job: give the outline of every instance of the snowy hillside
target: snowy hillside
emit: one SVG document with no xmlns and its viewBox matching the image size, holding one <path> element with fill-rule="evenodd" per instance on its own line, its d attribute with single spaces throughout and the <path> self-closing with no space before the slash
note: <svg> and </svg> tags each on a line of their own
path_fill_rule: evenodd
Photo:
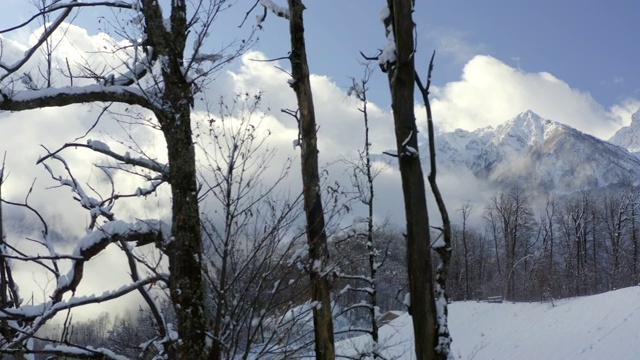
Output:
<svg viewBox="0 0 640 360">
<path fill-rule="evenodd" d="M 495 128 L 485 127 L 471 132 L 459 129 L 453 132 L 436 135 L 436 147 L 438 163 L 444 168 L 454 169 L 463 165 L 477 176 L 498 185 L 508 186 L 514 184 L 559 192 L 570 192 L 582 188 L 594 188 L 617 184 L 627 185 L 634 184 L 640 177 L 640 160 L 621 147 L 588 135 L 561 123 L 542 118 L 531 111 L 527 111 Z M 427 154 L 426 143 L 421 149 L 421 154 Z M 638 122 L 638 133 L 640 136 L 640 122 Z"/>
<path fill-rule="evenodd" d="M 453 339 L 452 351 L 455 359 L 536 360 L 563 360 L 572 359 L 589 360 L 614 359 L 619 360 L 640 358 L 640 287 L 633 287 L 597 295 L 543 303 L 504 303 L 498 304 L 480 303 L 473 301 L 452 303 L 449 308 L 450 316 L 449 326 Z M 388 357 L 414 360 L 411 318 L 405 314 L 381 328 L 381 338 L 387 346 L 385 353 Z M 366 343 L 364 336 L 340 342 L 338 346 L 340 352 L 346 355 L 354 353 L 354 349 L 364 347 Z"/>
<path fill-rule="evenodd" d="M 640 111 L 633 114 L 631 124 L 628 126 L 622 128 L 613 135 L 609 140 L 610 143 L 621 146 L 627 149 L 632 153 L 636 153 L 640 152 Z"/>
</svg>

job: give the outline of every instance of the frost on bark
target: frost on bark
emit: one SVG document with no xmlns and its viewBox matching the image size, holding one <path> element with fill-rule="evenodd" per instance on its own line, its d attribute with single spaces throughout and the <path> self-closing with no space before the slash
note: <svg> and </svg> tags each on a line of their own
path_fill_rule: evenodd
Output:
<svg viewBox="0 0 640 360">
<path fill-rule="evenodd" d="M 317 128 L 313 103 L 305 45 L 303 15 L 304 6 L 300 0 L 289 0 L 289 6 L 291 46 L 292 86 L 296 94 L 299 110 L 299 121 L 304 205 L 307 224 L 307 237 L 309 249 L 309 267 L 312 301 L 319 303 L 313 310 L 315 341 L 316 359 L 335 359 L 333 324 L 330 299 L 330 289 L 327 277 L 329 258 L 323 208 L 321 200 L 318 165 Z"/>
</svg>

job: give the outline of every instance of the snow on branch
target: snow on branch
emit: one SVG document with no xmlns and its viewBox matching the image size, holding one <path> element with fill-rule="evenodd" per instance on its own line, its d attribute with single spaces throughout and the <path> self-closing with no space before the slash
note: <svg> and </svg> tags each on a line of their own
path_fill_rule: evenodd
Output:
<svg viewBox="0 0 640 360">
<path fill-rule="evenodd" d="M 276 4 L 273 1 L 269 0 L 260 0 L 260 4 L 266 9 L 267 9 L 276 15 L 283 18 L 288 19 L 289 19 L 289 11 L 288 7 L 283 7 Z M 263 20 L 264 22 L 264 17 L 258 16 L 258 24 L 259 26 Z"/>
<path fill-rule="evenodd" d="M 84 263 L 92 258 L 102 251 L 110 244 L 117 241 L 134 241 L 140 243 L 162 243 L 170 233 L 169 226 L 162 222 L 156 220 L 138 221 L 133 224 L 118 220 L 106 223 L 99 229 L 92 232 L 81 239 L 73 252 L 73 256 L 83 259 L 74 261 L 72 266 L 68 273 L 59 277 L 56 288 L 51 297 L 54 303 L 60 302 L 64 294 L 69 291 L 75 291 L 83 276 Z"/>
<path fill-rule="evenodd" d="M 169 226 L 159 221 L 152 220 L 150 221 L 138 221 L 133 224 L 121 221 L 114 221 L 106 223 L 103 227 L 88 234 L 80 240 L 72 254 L 74 259 L 70 269 L 67 274 L 58 276 L 56 287 L 47 302 L 36 305 L 25 305 L 15 308 L 8 308 L 0 309 L 0 320 L 11 320 L 9 322 L 19 335 L 6 346 L 7 349 L 13 348 L 27 339 L 33 336 L 40 327 L 59 312 L 80 306 L 108 301 L 122 296 L 143 286 L 160 281 L 168 282 L 168 274 L 158 274 L 142 279 L 137 280 L 116 290 L 106 291 L 100 295 L 80 296 L 75 296 L 63 301 L 63 296 L 69 292 L 75 293 L 77 288 L 83 277 L 84 264 L 102 251 L 110 244 L 117 241 L 163 242 L 170 232 Z"/>
<path fill-rule="evenodd" d="M 411 130 L 407 137 L 405 139 L 402 143 L 402 147 L 403 147 L 407 146 L 410 141 L 412 136 L 413 136 L 413 130 Z"/>
<path fill-rule="evenodd" d="M 110 74 L 105 77 L 102 82 L 102 85 L 107 86 L 126 86 L 134 84 L 148 73 L 154 58 L 153 53 L 154 55 L 153 49 L 149 47 L 147 50 L 148 54 L 142 59 L 135 63 L 132 67 L 128 67 L 126 72 L 117 76 Z"/>
<path fill-rule="evenodd" d="M 42 163 L 45 168 L 50 174 L 52 178 L 64 187 L 69 187 L 75 195 L 74 199 L 78 201 L 83 208 L 89 210 L 91 216 L 91 220 L 88 229 L 93 229 L 99 217 L 105 217 L 108 221 L 112 221 L 116 218 L 112 212 L 115 200 L 121 198 L 146 196 L 155 192 L 157 188 L 167 181 L 168 175 L 168 165 L 161 164 L 151 159 L 139 157 L 131 157 L 128 152 L 123 155 L 118 154 L 110 150 L 108 145 L 100 141 L 88 139 L 87 144 L 68 143 L 58 150 L 39 159 L 37 163 Z M 87 194 L 80 183 L 75 178 L 72 173 L 70 168 L 65 160 L 59 156 L 61 150 L 68 147 L 85 147 L 107 155 L 126 164 L 142 167 L 150 170 L 160 172 L 159 176 L 152 176 L 144 175 L 145 179 L 150 182 L 150 186 L 143 188 L 137 188 L 133 194 L 116 194 L 112 193 L 110 197 L 99 200 Z M 67 173 L 66 177 L 54 174 L 53 170 L 44 161 L 51 158 L 57 160 L 62 163 Z"/>
<path fill-rule="evenodd" d="M 21 78 L 21 81 L 25 87 L 29 90 L 38 90 L 39 88 L 35 82 L 34 82 L 33 78 L 30 73 L 31 72 L 25 72 Z"/>
<path fill-rule="evenodd" d="M 61 157 L 55 154 L 51 156 L 51 157 L 61 162 L 67 172 L 68 177 L 64 178 L 60 175 L 56 176 L 51 168 L 47 164 L 43 163 L 46 169 L 50 174 L 53 179 L 60 183 L 61 186 L 65 186 L 71 188 L 72 192 L 78 196 L 73 198 L 81 203 L 82 207 L 90 211 L 92 219 L 90 228 L 92 228 L 95 221 L 99 216 L 103 216 L 110 220 L 114 220 L 114 215 L 111 211 L 112 205 L 105 205 L 105 202 L 96 199 L 87 195 L 83 188 L 74 177 L 66 161 Z"/>
<path fill-rule="evenodd" d="M 397 60 L 396 47 L 396 43 L 394 34 L 393 23 L 393 15 L 390 10 L 388 6 L 385 5 L 382 9 L 380 14 L 381 20 L 385 26 L 386 40 L 385 44 L 383 48 L 377 58 L 381 69 L 384 73 L 395 64 Z"/>
<path fill-rule="evenodd" d="M 88 148 L 94 151 L 108 156 L 125 164 L 144 168 L 148 170 L 157 172 L 161 174 L 163 180 L 168 179 L 169 165 L 158 162 L 154 160 L 142 157 L 132 157 L 128 151 L 123 155 L 112 151 L 108 145 L 101 141 L 89 139 L 86 144 L 78 143 L 66 143 L 59 149 L 39 159 L 36 163 L 41 163 L 49 158 L 53 157 L 55 158 L 59 152 L 66 148 L 72 147 L 75 148 L 79 147 Z"/>
<path fill-rule="evenodd" d="M 9 320 L 21 320 L 17 323 L 9 322 L 15 324 L 14 328 L 19 331 L 20 335 L 2 348 L 0 348 L 0 352 L 10 349 L 21 343 L 35 334 L 41 326 L 61 311 L 66 310 L 85 305 L 99 303 L 121 297 L 143 286 L 161 281 L 168 282 L 168 274 L 155 275 L 133 283 L 123 286 L 118 289 L 110 291 L 106 291 L 100 295 L 96 295 L 72 297 L 65 301 L 58 301 L 52 300 L 42 304 L 36 305 L 27 305 L 17 308 L 9 308 L 1 309 L 0 314 L 0 319 Z M 17 324 L 29 321 L 26 325 L 22 326 Z"/>
<path fill-rule="evenodd" d="M 418 150 L 414 147 L 409 145 L 410 142 L 414 134 L 413 130 L 411 130 L 407 137 L 403 141 L 401 144 L 401 150 L 402 148 L 401 156 L 404 157 L 418 157 L 419 155 Z"/>
<path fill-rule="evenodd" d="M 94 348 L 91 345 L 84 348 L 71 345 L 55 345 L 47 344 L 42 350 L 43 353 L 62 356 L 71 356 L 81 358 L 86 357 L 93 358 L 119 360 L 130 360 L 126 356 L 119 355 L 108 349 L 102 347 Z"/>
<path fill-rule="evenodd" d="M 450 349 L 452 340 L 448 326 L 448 316 L 447 299 L 445 290 L 439 283 L 435 283 L 434 295 L 436 304 L 436 321 L 438 333 L 438 343 L 435 348 L 437 353 L 445 355 L 445 359 L 453 359 Z"/>
<path fill-rule="evenodd" d="M 69 86 L 57 88 L 49 88 L 32 91 L 25 91 L 15 92 L 4 89 L 0 90 L 0 110 L 9 111 L 18 111 L 29 110 L 47 107 L 60 107 L 75 104 L 95 102 L 110 102 L 125 103 L 131 105 L 139 105 L 153 111 L 158 110 L 159 106 L 149 99 L 141 89 L 128 86 L 107 86 L 99 84 L 84 86 Z"/>
<path fill-rule="evenodd" d="M 0 68 L 6 71 L 5 75 L 0 76 L 0 82 L 21 68 L 36 52 L 40 47 L 56 30 L 64 21 L 68 17 L 71 12 L 72 8 L 67 8 L 63 13 L 59 15 L 57 19 L 48 27 L 47 27 L 38 40 L 31 48 L 26 51 L 22 59 L 11 65 L 8 65 L 0 61 Z"/>
</svg>

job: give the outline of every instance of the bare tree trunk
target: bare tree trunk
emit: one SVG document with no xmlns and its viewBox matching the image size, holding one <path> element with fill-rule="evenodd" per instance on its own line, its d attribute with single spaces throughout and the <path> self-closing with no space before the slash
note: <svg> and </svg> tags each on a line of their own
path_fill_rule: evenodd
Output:
<svg viewBox="0 0 640 360">
<path fill-rule="evenodd" d="M 637 284 L 638 278 L 638 241 L 636 221 L 636 214 L 637 198 L 635 195 L 633 201 L 631 205 L 631 235 L 632 247 L 633 255 L 632 253 L 633 269 L 633 282 Z"/>
<path fill-rule="evenodd" d="M 206 359 L 205 344 L 205 332 L 204 291 L 201 260 L 202 250 L 195 155 L 191 126 L 192 85 L 187 79 L 183 71 L 183 55 L 187 37 L 187 24 L 186 3 L 182 1 L 172 1 L 171 22 L 172 32 L 166 32 L 163 23 L 162 13 L 157 2 L 152 0 L 143 0 L 143 8 L 149 37 L 155 40 L 156 52 L 167 55 L 167 63 L 162 72 L 163 81 L 171 86 L 165 86 L 162 98 L 165 102 L 162 113 L 156 110 L 156 115 L 167 144 L 169 168 L 169 180 L 171 184 L 172 202 L 172 240 L 167 246 L 170 275 L 170 295 L 177 317 L 177 326 L 182 342 L 178 344 L 176 354 L 178 359 Z"/>
<path fill-rule="evenodd" d="M 367 101 L 365 96 L 363 104 L 363 109 L 365 128 L 365 165 L 369 196 L 367 205 L 368 209 L 367 228 L 367 245 L 369 264 L 369 276 L 371 280 L 370 285 L 372 290 L 370 296 L 370 308 L 369 308 L 371 324 L 371 335 L 374 343 L 378 345 L 379 339 L 379 330 L 377 322 L 377 277 L 376 279 L 378 264 L 376 263 L 377 251 L 374 245 L 374 239 L 373 235 L 374 227 L 373 221 L 374 205 L 374 187 L 370 151 L 369 126 L 367 110 Z M 375 358 L 378 358 L 377 349 L 375 349 Z M 367 85 L 364 82 L 363 87 Z"/>
<path fill-rule="evenodd" d="M 426 203 L 424 178 L 418 152 L 417 133 L 414 110 L 414 87 L 415 77 L 414 54 L 414 23 L 412 18 L 413 6 L 412 0 L 388 0 L 389 14 L 384 21 L 388 40 L 392 37 L 396 47 L 395 63 L 390 62 L 383 64 L 388 72 L 399 162 L 405 207 L 405 214 L 407 226 L 407 256 L 410 297 L 410 311 L 413 321 L 416 356 L 417 360 L 438 359 L 435 349 L 438 339 L 431 261 L 429 223 Z"/>
<path fill-rule="evenodd" d="M 469 254 L 467 236 L 467 221 L 469 217 L 472 210 L 472 205 L 469 203 L 465 203 L 459 210 L 462 215 L 462 236 L 464 255 L 465 281 L 465 300 L 470 300 L 469 275 Z"/>
<path fill-rule="evenodd" d="M 329 256 L 325 226 L 325 222 L 320 190 L 318 164 L 317 131 L 312 93 L 311 89 L 304 34 L 303 11 L 305 7 L 300 0 L 289 0 L 291 51 L 290 57 L 293 80 L 292 86 L 296 94 L 299 110 L 299 120 L 304 205 L 307 224 L 307 237 L 309 248 L 309 269 L 311 285 L 311 300 L 318 303 L 313 309 L 316 359 L 335 359 L 333 326 L 330 297 L 330 286 L 326 274 L 329 264 Z"/>
<path fill-rule="evenodd" d="M 171 298 L 178 317 L 178 331 L 181 337 L 188 340 L 179 345 L 178 354 L 178 359 L 198 359 L 205 358 L 205 332 L 204 291 L 201 261 L 202 251 L 200 222 L 198 205 L 194 146 L 192 141 L 189 114 L 188 112 L 176 120 L 172 119 L 171 125 L 163 129 L 167 143 L 169 163 L 171 164 L 169 177 L 172 185 L 172 235 L 174 239 L 167 247 L 169 261 Z"/>
<path fill-rule="evenodd" d="M 6 270 L 8 269 L 6 258 L 4 256 L 5 239 L 4 234 L 2 206 L 2 187 L 4 179 L 3 173 L 4 169 L 4 160 L 0 167 L 0 307 L 3 309 L 10 307 L 8 303 L 9 301 L 9 290 L 7 274 Z M 0 335 L 5 339 L 9 340 L 13 337 L 7 320 L 2 320 L 0 323 Z"/>
<path fill-rule="evenodd" d="M 426 86 L 424 86 L 416 72 L 415 78 L 416 83 L 422 95 L 427 115 L 430 171 L 428 178 L 429 183 L 441 216 L 442 224 L 441 235 L 444 241 L 440 241 L 433 245 L 433 249 L 436 251 L 440 258 L 441 262 L 436 271 L 435 282 L 434 298 L 436 302 L 436 314 L 438 334 L 438 343 L 435 350 L 437 354 L 438 358 L 445 359 L 451 358 L 450 345 L 452 340 L 448 328 L 448 299 L 446 291 L 447 276 L 450 262 L 452 249 L 451 242 L 451 225 L 447 209 L 437 183 L 437 173 L 435 143 L 435 138 L 432 113 L 429 98 L 429 92 L 434 64 L 435 50 L 428 67 Z M 467 279 L 467 298 L 468 296 L 468 277 Z"/>
</svg>

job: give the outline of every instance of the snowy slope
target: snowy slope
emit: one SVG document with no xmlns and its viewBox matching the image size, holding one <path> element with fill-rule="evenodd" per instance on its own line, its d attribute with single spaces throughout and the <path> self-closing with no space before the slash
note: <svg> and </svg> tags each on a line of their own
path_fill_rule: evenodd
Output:
<svg viewBox="0 0 640 360">
<path fill-rule="evenodd" d="M 635 183 L 640 177 L 640 160 L 621 147 L 593 137 L 561 123 L 542 118 L 531 111 L 526 111 L 495 128 L 486 127 L 471 132 L 459 129 L 453 132 L 436 135 L 436 149 L 439 166 L 451 169 L 461 166 L 467 167 L 478 177 L 499 185 L 507 186 L 515 184 L 559 192 L 569 192 L 584 188 L 592 188 L 618 184 L 626 185 Z M 425 159 L 428 150 L 426 144 L 420 148 Z M 640 140 L 640 120 L 637 132 Z"/>
<path fill-rule="evenodd" d="M 640 152 L 640 110 L 632 115 L 632 121 L 630 125 L 622 128 L 615 133 L 609 140 L 610 143 L 621 146 L 627 149 L 632 153 L 636 153 Z"/>
<path fill-rule="evenodd" d="M 455 359 L 536 360 L 565 360 L 570 359 L 591 360 L 610 359 L 623 360 L 640 359 L 640 287 L 633 287 L 597 295 L 557 301 L 550 303 L 506 303 L 498 304 L 480 303 L 473 301 L 452 303 L 449 308 L 450 318 L 449 323 L 453 341 L 452 349 Z M 402 359 L 414 359 L 411 318 L 406 314 L 381 328 L 381 337 L 386 347 L 385 355 Z M 366 338 L 362 336 L 337 343 L 339 352 L 346 355 L 354 355 L 354 349 L 366 346 Z"/>
</svg>

